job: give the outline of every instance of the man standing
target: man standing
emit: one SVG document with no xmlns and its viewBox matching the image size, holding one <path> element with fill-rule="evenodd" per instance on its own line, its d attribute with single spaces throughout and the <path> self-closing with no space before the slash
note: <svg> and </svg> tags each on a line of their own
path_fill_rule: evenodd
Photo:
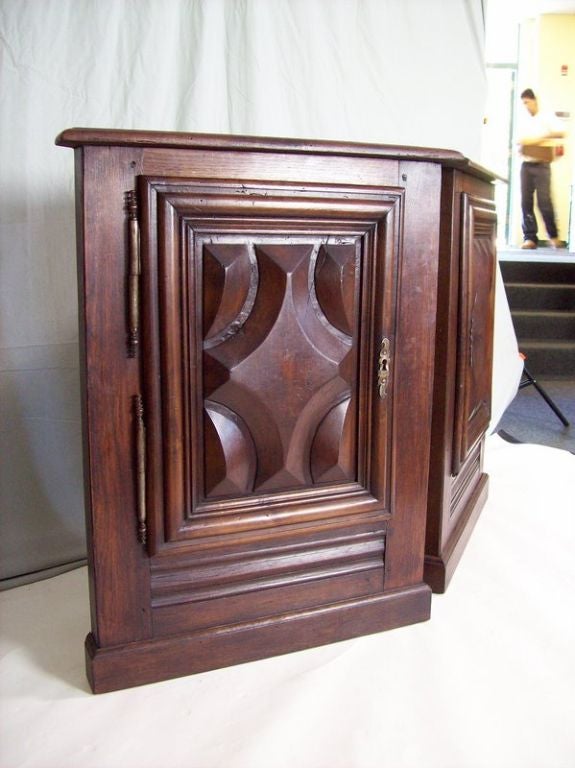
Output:
<svg viewBox="0 0 575 768">
<path fill-rule="evenodd" d="M 551 165 L 554 155 L 554 147 L 549 145 L 548 139 L 562 138 L 565 134 L 553 115 L 540 111 L 536 97 L 532 89 L 526 89 L 521 94 L 522 101 L 528 113 L 523 133 L 518 142 L 523 159 L 521 171 L 522 226 L 524 238 L 522 249 L 536 249 L 538 245 L 536 220 L 534 212 L 534 195 L 537 194 L 537 204 L 543 219 L 551 245 L 555 248 L 560 247 L 551 194 Z"/>
</svg>

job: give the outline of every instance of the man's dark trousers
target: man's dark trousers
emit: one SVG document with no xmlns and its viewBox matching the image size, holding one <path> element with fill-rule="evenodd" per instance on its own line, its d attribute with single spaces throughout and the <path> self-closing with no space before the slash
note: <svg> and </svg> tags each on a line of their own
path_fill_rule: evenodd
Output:
<svg viewBox="0 0 575 768">
<path fill-rule="evenodd" d="M 530 240 L 537 244 L 537 225 L 534 212 L 534 195 L 537 194 L 537 204 L 543 218 L 549 239 L 557 239 L 557 230 L 550 190 L 551 178 L 550 163 L 528 162 L 523 162 L 521 168 L 522 225 L 524 240 Z"/>
</svg>

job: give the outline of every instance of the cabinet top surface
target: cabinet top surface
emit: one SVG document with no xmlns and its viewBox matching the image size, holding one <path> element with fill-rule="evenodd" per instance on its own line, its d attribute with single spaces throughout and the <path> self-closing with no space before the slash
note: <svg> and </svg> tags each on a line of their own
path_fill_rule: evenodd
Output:
<svg viewBox="0 0 575 768">
<path fill-rule="evenodd" d="M 422 161 L 438 163 L 447 167 L 460 169 L 479 177 L 490 181 L 496 178 L 494 174 L 471 161 L 459 152 L 447 149 L 337 141 L 222 134 L 209 134 L 178 132 L 111 129 L 69 128 L 56 137 L 56 145 L 69 147 L 98 146 L 124 146 L 145 148 L 149 147 L 170 149 L 273 153 L 334 155 L 380 159 Z"/>
</svg>

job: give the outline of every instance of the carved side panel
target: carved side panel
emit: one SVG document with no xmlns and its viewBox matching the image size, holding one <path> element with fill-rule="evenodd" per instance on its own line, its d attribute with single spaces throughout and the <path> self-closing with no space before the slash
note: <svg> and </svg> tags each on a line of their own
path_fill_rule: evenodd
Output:
<svg viewBox="0 0 575 768">
<path fill-rule="evenodd" d="M 462 209 L 461 265 L 459 294 L 458 359 L 456 389 L 454 445 L 452 473 L 456 475 L 474 447 L 488 427 L 491 415 L 491 392 L 496 254 L 496 215 L 493 202 L 477 198 L 463 193 Z"/>
</svg>

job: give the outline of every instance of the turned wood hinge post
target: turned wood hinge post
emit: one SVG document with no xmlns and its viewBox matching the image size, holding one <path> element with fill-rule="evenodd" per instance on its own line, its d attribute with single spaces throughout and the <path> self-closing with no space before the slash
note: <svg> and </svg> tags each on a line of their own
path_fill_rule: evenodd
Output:
<svg viewBox="0 0 575 768">
<path fill-rule="evenodd" d="M 138 214 L 137 192 L 131 189 L 126 195 L 129 230 L 128 234 L 129 250 L 128 291 L 128 353 L 129 357 L 135 357 L 140 343 L 140 283 L 141 269 L 140 246 L 140 234 Z"/>
<path fill-rule="evenodd" d="M 136 446 L 136 494 L 137 516 L 137 530 L 139 543 L 146 544 L 147 538 L 147 520 L 146 497 L 146 435 L 144 415 L 144 406 L 142 396 L 138 394 L 134 398 L 135 424 Z"/>
</svg>

